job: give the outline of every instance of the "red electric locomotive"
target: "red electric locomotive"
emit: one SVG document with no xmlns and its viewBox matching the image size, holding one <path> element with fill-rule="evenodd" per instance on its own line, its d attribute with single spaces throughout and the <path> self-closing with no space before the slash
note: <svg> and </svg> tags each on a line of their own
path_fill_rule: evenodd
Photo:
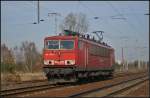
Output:
<svg viewBox="0 0 150 98">
<path fill-rule="evenodd" d="M 99 42 L 93 39 L 90 39 L 89 36 L 85 37 L 86 36 L 81 36 L 77 33 L 73 33 L 70 31 L 65 31 L 69 34 L 61 35 L 57 36 L 47 37 L 44 39 L 44 49 L 43 54 L 44 64 L 43 68 L 47 78 L 48 78 L 49 81 L 55 81 L 59 80 L 70 81 L 75 81 L 81 78 L 95 77 L 98 76 L 103 75 L 112 76 L 113 72 L 113 65 L 115 61 L 114 53 L 114 49 L 106 44 L 104 43 Z"/>
</svg>

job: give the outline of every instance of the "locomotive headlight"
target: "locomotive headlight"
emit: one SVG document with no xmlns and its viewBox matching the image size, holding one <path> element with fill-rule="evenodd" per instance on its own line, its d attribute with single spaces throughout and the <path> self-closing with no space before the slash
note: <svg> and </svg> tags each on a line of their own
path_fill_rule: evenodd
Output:
<svg viewBox="0 0 150 98">
<path fill-rule="evenodd" d="M 48 60 L 44 60 L 44 65 L 48 65 L 49 63 L 48 64 L 49 61 Z"/>
<path fill-rule="evenodd" d="M 49 62 L 49 65 L 54 65 L 54 60 L 49 60 L 48 64 Z"/>
<path fill-rule="evenodd" d="M 54 60 L 44 60 L 44 64 L 47 65 L 54 65 Z"/>
<path fill-rule="evenodd" d="M 65 65 L 74 65 L 75 64 L 75 60 L 65 60 Z"/>
</svg>

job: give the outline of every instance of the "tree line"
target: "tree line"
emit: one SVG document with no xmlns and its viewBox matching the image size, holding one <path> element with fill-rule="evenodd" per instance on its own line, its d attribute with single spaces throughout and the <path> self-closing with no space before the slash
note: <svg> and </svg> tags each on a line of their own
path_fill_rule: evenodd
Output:
<svg viewBox="0 0 150 98">
<path fill-rule="evenodd" d="M 7 48 L 9 47 L 5 45 L 7 44 L 1 44 L 1 72 L 8 72 L 13 73 L 17 71 L 27 72 L 31 72 L 40 71 L 42 68 L 42 54 L 40 54 L 37 50 L 35 43 L 33 42 L 32 42 L 25 41 L 21 43 L 21 46 L 16 46 L 13 48 Z"/>
</svg>

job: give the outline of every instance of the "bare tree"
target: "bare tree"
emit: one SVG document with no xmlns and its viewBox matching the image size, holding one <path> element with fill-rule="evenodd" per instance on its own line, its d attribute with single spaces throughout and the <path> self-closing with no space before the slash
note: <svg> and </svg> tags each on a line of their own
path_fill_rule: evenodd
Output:
<svg viewBox="0 0 150 98">
<path fill-rule="evenodd" d="M 8 72 L 6 71 L 10 72 L 14 72 L 15 70 L 19 71 L 32 72 L 36 70 L 37 71 L 41 70 L 42 68 L 41 69 L 42 59 L 42 55 L 37 51 L 36 46 L 34 42 L 30 42 L 26 41 L 24 43 L 23 41 L 20 47 L 16 46 L 12 49 L 10 49 L 4 44 L 1 45 L 1 62 L 2 66 L 0 67 L 4 70 L 2 71 Z"/>
<path fill-rule="evenodd" d="M 88 27 L 89 27 L 87 19 L 85 14 L 79 13 L 81 14 L 78 14 L 77 18 L 76 31 L 82 33 L 86 33 L 88 31 Z"/>
<path fill-rule="evenodd" d="M 24 52 L 22 47 L 15 46 L 13 49 L 13 53 L 15 54 L 13 54 L 15 59 L 16 69 L 17 70 L 27 72 L 25 71 L 30 70 L 25 66 L 26 64 L 25 63 L 25 59 Z"/>
<path fill-rule="evenodd" d="M 81 13 L 77 14 L 69 13 L 71 14 L 68 14 L 65 18 L 63 22 L 60 26 L 61 31 L 64 31 L 65 29 L 77 32 L 82 33 L 86 33 L 88 29 L 89 26 L 88 23 L 87 19 L 85 14 Z"/>
<path fill-rule="evenodd" d="M 14 60 L 13 53 L 12 49 L 10 49 L 4 44 L 2 44 L 1 47 L 1 61 L 2 67 L 1 65 L 3 72 L 5 70 L 10 72 L 14 72 L 14 67 L 15 63 Z"/>
<path fill-rule="evenodd" d="M 41 57 L 39 53 L 38 53 L 34 42 L 28 42 L 26 41 L 22 43 L 21 49 L 23 49 L 23 52 L 24 54 L 26 67 L 32 72 L 33 72 L 33 70 L 37 62 L 39 62 Z"/>
<path fill-rule="evenodd" d="M 24 52 L 23 54 L 23 49 L 16 46 L 15 46 L 13 50 L 14 51 L 15 63 L 18 65 L 23 65 L 25 63 Z"/>
<path fill-rule="evenodd" d="M 1 62 L 5 63 L 6 64 L 14 64 L 14 58 L 12 54 L 13 54 L 13 52 L 10 48 L 9 50 L 8 47 L 4 44 L 2 44 L 1 47 Z"/>
</svg>

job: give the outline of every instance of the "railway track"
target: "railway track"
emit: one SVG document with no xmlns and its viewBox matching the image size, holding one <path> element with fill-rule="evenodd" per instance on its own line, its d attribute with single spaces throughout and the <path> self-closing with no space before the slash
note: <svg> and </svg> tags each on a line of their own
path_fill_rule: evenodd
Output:
<svg viewBox="0 0 150 98">
<path fill-rule="evenodd" d="M 127 80 L 112 84 L 106 85 L 102 87 L 86 91 L 78 93 L 68 96 L 69 97 L 112 97 L 119 93 L 129 89 L 140 84 L 149 79 L 150 78 L 146 75 L 142 76 L 132 79 Z"/>
<path fill-rule="evenodd" d="M 47 80 L 36 80 L 38 81 L 32 80 L 34 81 L 26 81 L 14 83 L 10 83 L 12 82 L 5 84 L 1 84 L 1 91 L 8 90 L 12 90 L 10 89 L 14 90 L 12 89 L 22 88 L 30 86 L 35 86 L 41 84 L 41 85 L 44 84 L 48 83 Z"/>
<path fill-rule="evenodd" d="M 1 96 L 14 96 L 18 94 L 26 93 L 30 92 L 39 91 L 47 89 L 51 89 L 59 87 L 63 87 L 65 85 L 51 85 L 46 83 L 44 84 L 33 86 L 24 87 L 12 89 L 4 90 L 1 91 Z"/>
<path fill-rule="evenodd" d="M 47 90 L 49 90 L 62 87 L 63 88 L 68 87 L 66 86 L 71 86 L 69 85 L 51 85 L 47 83 L 42 83 L 44 84 L 39 84 L 35 86 L 24 87 L 20 88 L 10 89 L 1 91 L 1 96 L 13 96 L 23 94 L 35 92 Z M 122 77 L 128 75 L 129 76 L 134 74 L 132 73 L 133 74 L 118 74 L 118 77 L 117 75 L 113 78 Z M 77 84 L 74 86 L 84 85 L 84 83 L 82 84 Z M 133 73 L 135 74 L 136 74 L 138 73 Z M 71 96 L 73 96 L 72 94 Z"/>
<path fill-rule="evenodd" d="M 127 84 L 123 84 L 124 87 L 115 91 L 107 95 L 106 97 L 114 97 L 120 94 L 122 95 L 123 92 L 125 92 L 130 89 L 134 87 L 136 87 L 140 85 L 144 82 L 144 83 L 149 80 L 149 77 L 144 77 L 146 78 L 142 78 L 142 80 L 140 79 L 134 80 L 136 81 L 130 81 L 130 84 L 126 83 Z M 120 87 L 122 87 L 121 85 Z M 125 85 L 126 86 L 124 86 L 124 85 Z M 127 92 L 127 94 L 128 94 L 128 93 Z"/>
</svg>

